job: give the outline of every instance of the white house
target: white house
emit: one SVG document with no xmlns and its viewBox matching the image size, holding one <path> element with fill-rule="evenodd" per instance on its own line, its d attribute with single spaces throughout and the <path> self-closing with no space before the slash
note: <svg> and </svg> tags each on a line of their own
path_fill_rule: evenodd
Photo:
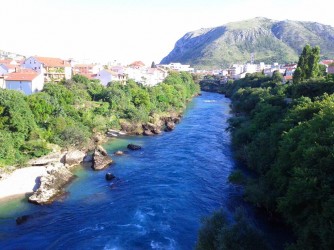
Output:
<svg viewBox="0 0 334 250">
<path fill-rule="evenodd" d="M 141 83 L 145 82 L 147 77 L 146 74 L 146 68 L 138 68 L 128 67 L 125 69 L 125 73 L 128 77 L 128 79 L 131 79 L 135 81 L 136 82 Z"/>
<path fill-rule="evenodd" d="M 145 75 L 144 74 L 145 81 L 142 82 L 143 85 L 148 86 L 154 86 L 160 83 L 167 77 L 168 73 L 166 70 L 159 68 L 148 68 Z"/>
<path fill-rule="evenodd" d="M 44 57 L 40 57 L 34 56 L 26 59 L 21 66 L 24 68 L 28 69 L 32 69 L 44 75 L 45 81 L 59 81 L 65 78 L 66 79 L 71 79 L 72 75 L 72 69 L 70 63 L 64 60 L 58 58 Z"/>
<path fill-rule="evenodd" d="M 249 73 L 253 73 L 258 72 L 258 65 L 254 64 L 247 63 L 244 67 L 244 72 Z"/>
<path fill-rule="evenodd" d="M 22 92 L 27 95 L 29 95 L 38 92 L 42 90 L 44 86 L 44 79 L 43 75 L 33 70 L 22 70 L 18 72 L 13 72 L 4 77 L 5 83 L 5 88 L 8 89 L 17 90 Z"/>
<path fill-rule="evenodd" d="M 75 64 L 73 68 L 73 73 L 76 74 L 86 75 L 89 74 L 91 75 L 96 74 L 100 71 L 103 70 L 103 66 L 100 64 Z"/>
<path fill-rule="evenodd" d="M 125 76 L 121 74 L 117 74 L 117 73 L 107 69 L 104 69 L 97 73 L 96 77 L 94 78 L 100 80 L 101 84 L 105 86 L 107 86 L 108 83 L 112 81 L 120 81 L 122 82 L 126 80 Z"/>
<path fill-rule="evenodd" d="M 236 77 L 244 72 L 244 65 L 234 64 L 233 64 L 231 68 L 228 69 L 228 72 L 231 77 L 231 78 L 235 79 L 233 78 L 238 78 Z"/>
<path fill-rule="evenodd" d="M 194 68 L 191 68 L 190 65 L 184 65 L 180 63 L 169 63 L 171 64 L 163 65 L 157 65 L 164 68 L 173 70 L 178 71 L 190 72 L 194 72 Z"/>
</svg>

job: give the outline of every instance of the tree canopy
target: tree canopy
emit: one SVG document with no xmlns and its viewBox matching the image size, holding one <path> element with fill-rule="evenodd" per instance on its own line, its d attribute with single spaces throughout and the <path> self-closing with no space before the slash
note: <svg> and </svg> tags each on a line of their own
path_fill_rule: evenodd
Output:
<svg viewBox="0 0 334 250">
<path fill-rule="evenodd" d="M 317 77 L 321 75 L 321 72 L 319 64 L 320 56 L 320 47 L 316 46 L 312 48 L 310 45 L 306 45 L 303 50 L 299 58 L 299 59 L 296 71 L 294 72 L 293 79 L 294 83 L 298 83 L 304 80 L 305 80 Z"/>
</svg>

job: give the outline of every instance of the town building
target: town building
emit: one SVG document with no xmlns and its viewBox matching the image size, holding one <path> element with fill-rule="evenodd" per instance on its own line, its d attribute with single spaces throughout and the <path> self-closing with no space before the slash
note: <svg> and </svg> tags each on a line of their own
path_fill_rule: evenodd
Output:
<svg viewBox="0 0 334 250">
<path fill-rule="evenodd" d="M 14 90 L 16 90 L 28 95 L 38 92 L 42 90 L 44 86 L 44 78 L 42 74 L 30 69 L 24 69 L 26 70 L 21 70 L 17 72 L 14 72 L 10 73 L 4 77 L 5 85 L 4 83 L 4 88 Z"/>
<path fill-rule="evenodd" d="M 158 67 L 163 68 L 169 70 L 177 71 L 182 72 L 194 72 L 194 68 L 191 68 L 190 65 L 184 65 L 180 63 L 172 63 L 168 64 L 161 64 L 157 65 Z"/>
<path fill-rule="evenodd" d="M 101 84 L 107 87 L 108 83 L 118 81 L 124 83 L 125 83 L 126 79 L 126 76 L 123 74 L 119 74 L 115 72 L 108 69 L 104 69 L 97 73 L 97 75 L 93 78 L 100 80 Z"/>
<path fill-rule="evenodd" d="M 72 75 L 72 70 L 71 66 L 69 62 L 58 58 L 44 57 L 33 56 L 26 59 L 22 65 L 21 64 L 22 68 L 31 69 L 32 69 L 40 73 L 44 76 L 44 80 L 47 82 L 53 81 L 56 82 L 60 81 L 64 79 L 71 79 Z"/>
<path fill-rule="evenodd" d="M 328 74 L 334 74 L 334 62 L 328 66 L 327 71 Z"/>
<path fill-rule="evenodd" d="M 104 69 L 102 65 L 100 64 L 77 64 L 73 66 L 73 74 L 90 75 L 94 75 L 98 73 L 99 72 Z"/>
</svg>

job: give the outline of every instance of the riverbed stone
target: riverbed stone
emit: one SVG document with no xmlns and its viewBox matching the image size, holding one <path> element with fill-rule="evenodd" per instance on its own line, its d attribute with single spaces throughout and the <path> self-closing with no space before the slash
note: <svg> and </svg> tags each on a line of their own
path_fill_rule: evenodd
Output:
<svg viewBox="0 0 334 250">
<path fill-rule="evenodd" d="M 127 148 L 131 150 L 140 150 L 141 148 L 141 146 L 133 144 L 128 144 Z"/>
<path fill-rule="evenodd" d="M 113 174 L 108 172 L 108 174 L 107 172 L 105 177 L 107 181 L 110 181 L 114 179 L 115 177 Z"/>
</svg>

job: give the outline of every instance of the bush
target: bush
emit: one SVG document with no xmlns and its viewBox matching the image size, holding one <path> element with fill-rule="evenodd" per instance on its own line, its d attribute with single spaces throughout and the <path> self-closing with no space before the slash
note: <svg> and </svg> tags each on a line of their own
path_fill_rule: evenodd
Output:
<svg viewBox="0 0 334 250">
<path fill-rule="evenodd" d="M 202 227 L 199 232 L 198 240 L 196 248 L 198 250 L 214 250 L 218 249 L 225 250 L 263 250 L 270 249 L 269 245 L 266 242 L 263 238 L 262 234 L 256 229 L 251 224 L 246 218 L 245 213 L 241 209 L 237 209 L 234 215 L 234 222 L 228 222 L 226 214 L 221 211 L 216 212 L 210 217 L 204 219 Z"/>
<path fill-rule="evenodd" d="M 229 175 L 228 180 L 230 183 L 237 184 L 244 184 L 246 180 L 244 175 L 241 170 L 236 170 L 234 171 Z"/>
</svg>

